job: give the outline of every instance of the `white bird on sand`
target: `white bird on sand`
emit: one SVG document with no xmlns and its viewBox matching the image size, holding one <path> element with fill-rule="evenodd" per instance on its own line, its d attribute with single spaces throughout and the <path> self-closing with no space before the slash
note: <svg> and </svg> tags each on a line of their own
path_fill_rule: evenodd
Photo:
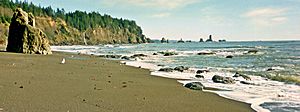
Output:
<svg viewBox="0 0 300 112">
<path fill-rule="evenodd" d="M 61 62 L 61 64 L 65 64 L 65 58 L 63 58 Z"/>
</svg>

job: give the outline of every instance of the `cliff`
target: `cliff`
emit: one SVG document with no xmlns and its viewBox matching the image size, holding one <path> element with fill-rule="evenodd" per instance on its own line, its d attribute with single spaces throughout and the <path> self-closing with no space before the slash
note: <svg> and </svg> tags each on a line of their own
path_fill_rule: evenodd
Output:
<svg viewBox="0 0 300 112">
<path fill-rule="evenodd" d="M 22 2 L 16 3 L 12 2 L 8 0 L 4 0 L 0 4 L 0 44 L 6 44 L 8 35 L 8 28 L 10 24 L 13 15 L 13 11 L 19 7 L 25 11 L 30 12 L 35 16 L 36 22 L 36 27 L 42 30 L 47 36 L 51 45 L 82 45 L 86 44 L 90 45 L 105 44 L 123 44 L 134 43 L 132 44 L 141 43 L 147 43 L 149 40 L 143 34 L 141 27 L 137 25 L 134 21 L 123 19 L 114 18 L 108 15 L 102 15 L 97 12 L 93 12 L 89 13 L 80 11 L 71 12 L 67 13 L 62 9 L 58 9 L 55 11 L 50 7 L 38 7 L 31 3 Z"/>
<path fill-rule="evenodd" d="M 14 13 L 12 19 L 11 18 L 11 23 L 9 27 L 9 33 L 8 42 L 7 46 L 6 51 L 11 52 L 21 53 L 30 54 L 42 54 L 46 55 L 48 54 L 52 54 L 48 39 L 44 32 L 37 28 L 36 27 L 35 22 L 35 18 L 31 13 L 27 13 L 20 8 L 18 8 Z"/>
</svg>

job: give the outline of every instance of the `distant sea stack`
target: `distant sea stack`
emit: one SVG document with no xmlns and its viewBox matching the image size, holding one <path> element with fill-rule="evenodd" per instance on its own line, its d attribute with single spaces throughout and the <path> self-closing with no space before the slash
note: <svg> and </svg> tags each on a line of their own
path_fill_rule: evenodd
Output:
<svg viewBox="0 0 300 112">
<path fill-rule="evenodd" d="M 168 40 L 163 37 L 161 40 L 161 43 L 168 43 Z"/>
<path fill-rule="evenodd" d="M 212 35 L 209 35 L 209 38 L 205 41 L 208 42 L 213 42 Z"/>
<path fill-rule="evenodd" d="M 183 39 L 181 37 L 181 39 L 176 42 L 178 43 L 184 43 Z"/>
<path fill-rule="evenodd" d="M 219 40 L 219 42 L 226 42 L 226 40 L 224 38 L 223 40 Z"/>
<path fill-rule="evenodd" d="M 199 42 L 204 42 L 204 41 L 201 37 Z"/>
<path fill-rule="evenodd" d="M 6 50 L 9 52 L 13 52 L 31 54 L 44 54 L 44 55 L 48 54 L 52 54 L 50 47 L 49 42 L 45 33 L 39 29 L 35 27 L 35 18 L 30 12 L 29 14 L 24 11 L 20 8 L 17 8 L 13 15 L 9 29 L 8 44 Z"/>
</svg>

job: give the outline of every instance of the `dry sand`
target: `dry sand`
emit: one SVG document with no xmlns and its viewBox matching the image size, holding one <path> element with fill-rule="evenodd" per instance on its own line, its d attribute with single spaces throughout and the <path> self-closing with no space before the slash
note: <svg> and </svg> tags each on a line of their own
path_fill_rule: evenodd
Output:
<svg viewBox="0 0 300 112">
<path fill-rule="evenodd" d="M 87 56 L 74 54 L 56 53 L 47 56 L 37 55 L 30 55 L 2 52 L 0 52 L 0 112 L 138 112 L 226 112 L 244 112 L 253 111 L 248 104 L 243 103 L 223 98 L 213 93 L 207 93 L 199 91 L 195 91 L 185 88 L 175 80 L 152 76 L 148 70 L 135 68 L 123 65 L 116 61 L 107 60 L 92 56 Z M 60 64 L 62 58 L 66 58 L 66 64 Z"/>
</svg>

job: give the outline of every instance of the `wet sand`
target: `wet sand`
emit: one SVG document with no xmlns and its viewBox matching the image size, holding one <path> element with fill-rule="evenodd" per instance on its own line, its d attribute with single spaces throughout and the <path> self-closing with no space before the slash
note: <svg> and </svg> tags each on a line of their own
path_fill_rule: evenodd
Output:
<svg viewBox="0 0 300 112">
<path fill-rule="evenodd" d="M 152 76 L 148 70 L 130 67 L 120 64 L 120 62 L 103 59 L 99 57 L 55 52 L 54 54 L 45 56 L 41 55 L 28 55 L 4 52 L 0 52 L 0 112 L 138 112 L 217 112 L 246 112 L 253 111 L 248 104 L 243 103 L 223 98 L 215 94 L 192 90 L 185 88 L 175 80 Z M 60 64 L 63 57 L 67 60 L 65 64 Z"/>
</svg>

